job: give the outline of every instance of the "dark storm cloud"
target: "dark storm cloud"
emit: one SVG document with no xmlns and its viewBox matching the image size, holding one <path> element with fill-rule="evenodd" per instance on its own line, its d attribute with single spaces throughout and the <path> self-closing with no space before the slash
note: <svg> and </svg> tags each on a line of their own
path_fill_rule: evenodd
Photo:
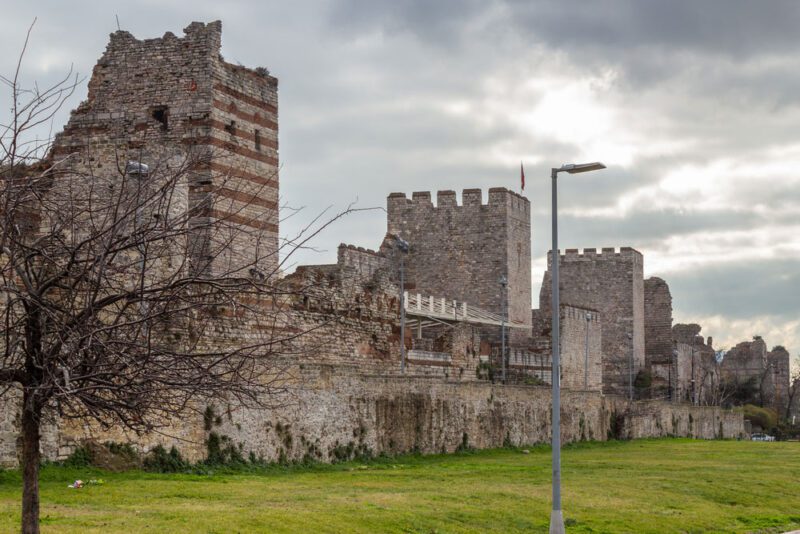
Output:
<svg viewBox="0 0 800 534">
<path fill-rule="evenodd" d="M 32 18 L 38 14 L 26 74 L 42 82 L 53 80 L 72 64 L 82 75 L 89 75 L 117 22 L 139 38 L 159 37 L 169 30 L 178 35 L 191 20 L 223 20 L 223 54 L 227 60 L 270 69 L 280 80 L 281 193 L 284 201 L 307 210 L 281 227 L 287 236 L 324 208 L 341 209 L 357 199 L 359 207 L 384 206 L 388 192 L 502 186 L 517 188 L 519 159 L 526 160 L 527 195 L 533 203 L 533 258 L 540 264 L 549 243 L 549 167 L 581 157 L 607 160 L 608 171 L 561 181 L 562 247 L 633 246 L 656 252 L 708 232 L 744 246 L 792 250 L 799 242 L 782 243 L 767 232 L 763 242 L 736 240 L 734 233 L 769 227 L 784 235 L 800 221 L 800 188 L 793 169 L 800 169 L 800 156 L 791 150 L 800 120 L 800 71 L 797 67 L 800 3 L 789 1 L 626 1 L 452 0 L 424 1 L 323 0 L 291 3 L 234 1 L 51 2 L 15 3 L 4 8 L 0 49 L 16 51 Z M 785 323 L 798 314 L 789 296 L 800 294 L 796 257 L 745 264 L 713 262 L 665 273 L 682 315 L 724 315 L 732 320 L 767 315 Z M 571 106 L 543 118 L 533 112 L 569 84 L 591 79 L 590 97 L 582 105 L 610 110 L 608 129 L 583 131 L 580 123 L 566 134 L 550 128 Z M 359 212 L 324 232 L 315 245 L 324 252 L 299 254 L 295 262 L 332 262 L 339 241 L 375 248 L 386 229 L 383 211 Z M 684 167 L 694 167 L 697 182 L 716 184 L 722 191 L 659 194 L 657 185 Z M 619 201 L 649 188 L 657 192 L 623 208 Z M 627 147 L 615 162 L 597 148 Z M 14 54 L 0 54 L 0 72 L 13 68 Z M 794 353 L 800 349 L 800 332 L 796 332 L 784 341 Z M 727 181 L 726 176 L 749 164 L 746 177 Z M 761 170 L 785 158 L 784 168 Z M 86 94 L 84 83 L 70 107 Z M 58 117 L 56 129 L 67 119 L 67 110 Z"/>
<path fill-rule="evenodd" d="M 763 315 L 779 316 L 785 319 L 796 319 L 800 317 L 800 300 L 797 293 L 786 291 L 787 287 L 800 288 L 800 259 L 777 259 L 775 260 L 755 260 L 744 262 L 728 263 L 706 266 L 701 269 L 671 274 L 669 280 L 674 302 L 681 311 L 691 310 L 692 315 L 713 315 L 717 314 L 729 317 L 734 320 Z M 777 340 L 767 340 L 777 344 Z"/>
<path fill-rule="evenodd" d="M 661 1 L 607 0 L 564 2 L 533 0 L 460 1 L 427 2 L 423 0 L 380 2 L 368 0 L 350 0 L 337 4 L 332 11 L 332 23 L 343 28 L 366 30 L 376 27 L 389 31 L 406 31 L 433 42 L 458 40 L 465 30 L 464 22 L 484 18 L 505 28 L 514 28 L 525 38 L 543 42 L 554 48 L 579 48 L 583 50 L 629 50 L 633 47 L 662 48 L 666 55 L 689 51 L 744 57 L 765 53 L 785 53 L 796 49 L 795 35 L 797 22 L 800 18 L 800 4 L 790 0 L 765 3 L 742 0 L 687 0 Z"/>
</svg>

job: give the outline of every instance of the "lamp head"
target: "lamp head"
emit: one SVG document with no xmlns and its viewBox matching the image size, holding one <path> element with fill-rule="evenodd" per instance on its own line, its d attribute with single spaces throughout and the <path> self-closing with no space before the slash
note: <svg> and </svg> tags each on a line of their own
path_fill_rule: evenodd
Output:
<svg viewBox="0 0 800 534">
<path fill-rule="evenodd" d="M 410 248 L 410 246 L 408 242 L 398 236 L 395 236 L 396 243 L 398 248 L 401 252 L 408 253 Z"/>
<path fill-rule="evenodd" d="M 593 163 L 575 164 L 566 164 L 562 165 L 562 167 L 557 170 L 560 172 L 567 172 L 573 174 L 592 171 L 605 169 L 606 167 L 603 163 L 599 162 L 591 162 Z"/>
</svg>

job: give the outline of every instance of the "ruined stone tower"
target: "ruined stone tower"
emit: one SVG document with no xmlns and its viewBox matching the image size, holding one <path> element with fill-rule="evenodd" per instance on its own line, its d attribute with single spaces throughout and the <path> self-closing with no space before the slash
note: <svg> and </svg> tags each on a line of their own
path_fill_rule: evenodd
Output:
<svg viewBox="0 0 800 534">
<path fill-rule="evenodd" d="M 208 243 L 226 236 L 201 236 L 208 269 L 235 271 L 237 264 L 249 264 L 254 253 L 260 254 L 259 266 L 269 271 L 277 269 L 278 227 L 278 147 L 277 80 L 262 70 L 252 70 L 225 62 L 220 55 L 221 22 L 194 23 L 185 28 L 183 38 L 168 32 L 162 38 L 139 40 L 126 31 L 113 32 L 105 52 L 95 67 L 89 85 L 88 98 L 72 114 L 62 133 L 57 136 L 51 155 L 63 168 L 93 176 L 122 172 L 129 160 L 146 164 L 153 174 L 186 165 L 189 169 L 182 200 L 187 208 L 204 207 L 197 217 L 215 220 L 244 231 L 230 232 L 229 247 L 219 247 L 222 253 L 211 256 Z"/>
<path fill-rule="evenodd" d="M 670 397 L 675 373 L 674 366 L 672 324 L 672 296 L 668 285 L 662 278 L 652 277 L 644 280 L 644 305 L 645 313 L 644 317 L 645 339 L 645 368 L 650 371 L 652 379 L 651 388 L 652 394 L 664 397 Z"/>
<path fill-rule="evenodd" d="M 560 294 L 562 304 L 600 311 L 602 318 L 602 371 L 604 392 L 628 396 L 631 376 L 635 377 L 645 364 L 644 303 L 643 259 L 641 253 L 629 247 L 623 247 L 618 252 L 613 248 L 603 248 L 599 254 L 595 248 L 584 249 L 582 254 L 576 249 L 567 249 L 565 254 L 560 256 Z M 545 274 L 540 294 L 540 310 L 549 318 L 551 302 L 551 277 L 552 253 L 548 253 L 548 270 Z"/>
<path fill-rule="evenodd" d="M 466 302 L 499 314 L 502 310 L 501 275 L 508 277 L 508 313 L 511 320 L 531 325 L 531 250 L 530 202 L 526 198 L 504 188 L 490 188 L 488 195 L 488 203 L 483 205 L 481 189 L 467 189 L 462 192 L 462 205 L 458 205 L 455 191 L 438 191 L 435 206 L 429 192 L 415 192 L 409 200 L 404 193 L 392 193 L 388 198 L 388 232 L 399 236 L 409 242 L 411 248 L 407 258 L 408 274 L 408 287 L 418 292 Z M 520 340 L 531 335 L 529 330 L 515 329 L 511 333 L 512 340 Z"/>
</svg>

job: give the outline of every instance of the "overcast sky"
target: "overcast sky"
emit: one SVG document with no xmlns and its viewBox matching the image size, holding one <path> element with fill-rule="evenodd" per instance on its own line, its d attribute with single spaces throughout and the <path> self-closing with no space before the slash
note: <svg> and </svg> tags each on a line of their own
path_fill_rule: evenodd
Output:
<svg viewBox="0 0 800 534">
<path fill-rule="evenodd" d="M 305 214 L 281 229 L 285 233 L 329 205 L 338 210 L 356 200 L 359 207 L 383 206 L 389 192 L 502 186 L 519 189 L 519 161 L 524 160 L 533 215 L 533 282 L 536 301 L 549 240 L 549 167 L 566 162 L 603 160 L 609 170 L 567 177 L 560 182 L 562 248 L 633 246 L 645 255 L 645 276 L 661 276 L 671 284 L 675 322 L 698 322 L 720 349 L 761 334 L 770 346 L 781 344 L 800 354 L 800 39 L 800 2 L 788 1 L 496 1 L 251 1 L 167 0 L 131 2 L 58 1 L 2 2 L 0 73 L 9 74 L 28 25 L 38 16 L 26 65 L 26 77 L 47 83 L 73 66 L 81 75 L 89 76 L 119 18 L 121 27 L 139 38 L 159 37 L 169 30 L 178 35 L 190 21 L 223 20 L 223 54 L 228 61 L 268 68 L 280 81 L 281 194 L 285 203 L 306 207 Z M 322 250 L 298 258 L 303 263 L 333 262 L 340 241 L 375 249 L 385 230 L 385 214 L 378 210 L 358 213 L 325 232 L 315 244 Z M 69 106 L 85 97 L 85 84 Z"/>
</svg>

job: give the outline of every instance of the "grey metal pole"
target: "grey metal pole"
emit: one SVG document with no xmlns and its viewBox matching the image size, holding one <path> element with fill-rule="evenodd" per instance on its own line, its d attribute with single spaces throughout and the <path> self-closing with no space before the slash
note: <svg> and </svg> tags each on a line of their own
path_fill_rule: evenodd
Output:
<svg viewBox="0 0 800 534">
<path fill-rule="evenodd" d="M 506 384 L 506 345 L 505 326 L 505 322 L 507 311 L 506 289 L 507 281 L 506 277 L 502 276 L 500 280 L 502 295 L 501 294 L 502 304 L 501 329 L 501 349 L 502 383 Z"/>
<path fill-rule="evenodd" d="M 401 337 L 400 341 L 401 347 L 401 372 L 405 373 L 406 354 L 405 343 L 405 311 L 404 288 L 404 261 L 403 254 L 401 251 L 400 266 L 400 299 L 401 327 Z"/>
<path fill-rule="evenodd" d="M 585 348 L 585 365 L 584 388 L 586 390 L 588 390 L 588 366 L 589 344 L 589 325 L 592 317 L 590 313 L 586 313 L 586 325 Z"/>
<path fill-rule="evenodd" d="M 551 251 L 552 273 L 552 307 L 551 311 L 552 319 L 552 364 L 551 371 L 552 393 L 552 505 L 549 534 L 565 534 L 561 502 L 560 441 L 560 321 L 559 270 L 560 257 L 558 246 L 557 207 L 557 179 L 558 169 L 553 168 L 551 172 L 552 190 L 552 247 Z"/>
<path fill-rule="evenodd" d="M 693 406 L 696 402 L 695 385 L 695 363 L 694 354 L 695 354 L 694 347 L 695 342 L 693 338 L 691 349 L 691 403 Z"/>
<path fill-rule="evenodd" d="M 629 333 L 628 337 L 630 341 L 630 347 L 629 370 L 629 400 L 632 401 L 633 399 L 633 371 L 634 355 L 633 334 Z"/>
</svg>

